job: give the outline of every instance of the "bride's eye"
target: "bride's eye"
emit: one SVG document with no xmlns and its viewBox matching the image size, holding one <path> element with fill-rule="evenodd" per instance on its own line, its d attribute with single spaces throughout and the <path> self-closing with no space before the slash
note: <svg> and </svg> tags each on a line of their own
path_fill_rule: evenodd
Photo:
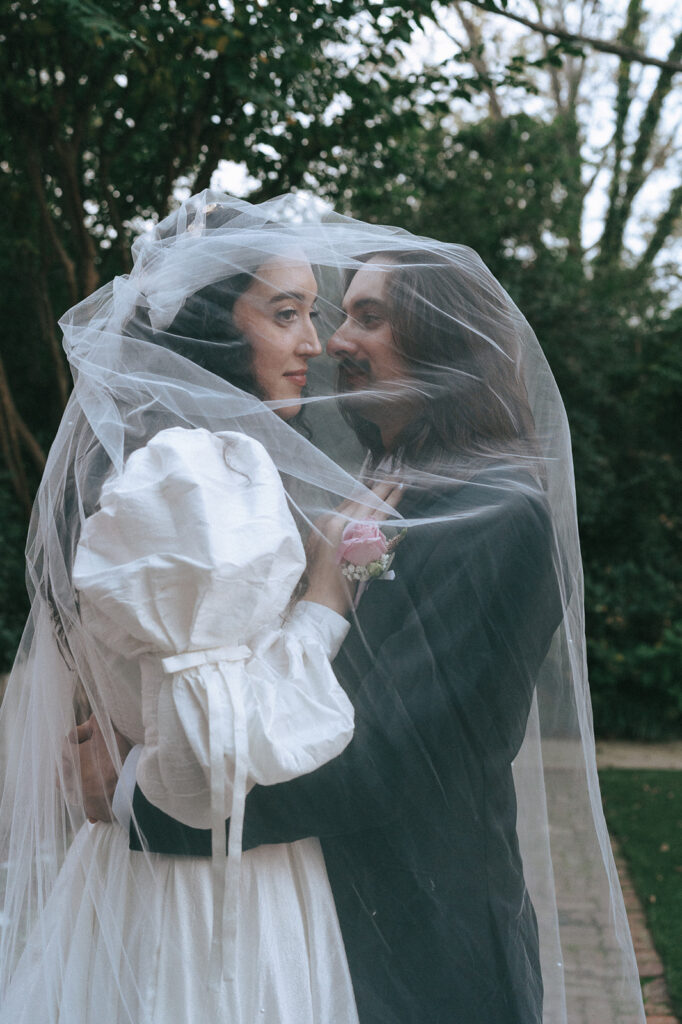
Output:
<svg viewBox="0 0 682 1024">
<path fill-rule="evenodd" d="M 276 312 L 276 319 L 282 322 L 288 323 L 296 319 L 298 312 L 294 307 L 289 307 Z"/>
</svg>

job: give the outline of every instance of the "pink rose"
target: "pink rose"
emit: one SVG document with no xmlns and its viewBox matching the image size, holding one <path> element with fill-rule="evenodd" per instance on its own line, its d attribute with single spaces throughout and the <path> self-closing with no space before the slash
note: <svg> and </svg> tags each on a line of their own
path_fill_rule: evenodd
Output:
<svg viewBox="0 0 682 1024">
<path fill-rule="evenodd" d="M 370 563 L 379 559 L 387 550 L 387 540 L 375 522 L 365 522 L 363 523 L 349 523 L 344 529 L 337 553 L 337 563 L 345 561 L 358 566 L 366 566 Z"/>
</svg>

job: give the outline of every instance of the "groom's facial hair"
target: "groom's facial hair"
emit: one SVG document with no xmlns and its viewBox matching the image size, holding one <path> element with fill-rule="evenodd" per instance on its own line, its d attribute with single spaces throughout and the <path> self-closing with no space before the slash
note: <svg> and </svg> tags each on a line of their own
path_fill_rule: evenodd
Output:
<svg viewBox="0 0 682 1024">
<path fill-rule="evenodd" d="M 407 374 L 401 377 L 385 380 L 376 376 L 373 370 L 371 361 L 367 359 L 359 359 L 346 355 L 338 363 L 336 379 L 336 388 L 337 394 L 355 394 L 361 397 L 364 392 L 372 393 L 367 395 L 367 401 L 376 400 L 384 402 L 389 398 L 409 398 L 416 386 L 416 382 Z"/>
<path fill-rule="evenodd" d="M 366 389 L 372 385 L 373 381 L 370 361 L 365 359 L 355 359 L 347 354 L 338 364 L 336 385 L 338 393 L 343 393 Z"/>
</svg>

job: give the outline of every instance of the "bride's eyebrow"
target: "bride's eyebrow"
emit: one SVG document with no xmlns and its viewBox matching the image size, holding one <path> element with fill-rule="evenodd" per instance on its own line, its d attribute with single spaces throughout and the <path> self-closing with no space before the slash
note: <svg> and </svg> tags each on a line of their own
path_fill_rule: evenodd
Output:
<svg viewBox="0 0 682 1024">
<path fill-rule="evenodd" d="M 293 300 L 303 302 L 306 300 L 306 296 L 302 293 L 290 292 L 281 292 L 272 297 L 268 302 L 268 304 L 274 304 L 283 300 Z"/>
</svg>

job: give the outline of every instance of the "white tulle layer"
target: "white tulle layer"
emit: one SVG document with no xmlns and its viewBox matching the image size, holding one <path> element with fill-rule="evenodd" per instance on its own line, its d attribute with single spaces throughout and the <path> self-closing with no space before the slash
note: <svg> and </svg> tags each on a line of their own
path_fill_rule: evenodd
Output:
<svg viewBox="0 0 682 1024">
<path fill-rule="evenodd" d="M 240 909 L 236 948 L 236 990 L 225 979 L 219 992 L 212 992 L 207 982 L 211 938 L 212 898 L 210 859 L 170 857 L 129 852 L 127 834 L 116 824 L 85 825 L 76 837 L 46 909 L 31 936 L 0 1014 L 2 1024 L 173 1024 L 277 1022 L 283 1024 L 357 1024 L 354 1001 L 335 909 L 318 840 L 308 839 L 289 845 L 262 847 L 243 854 L 240 877 Z"/>
</svg>

